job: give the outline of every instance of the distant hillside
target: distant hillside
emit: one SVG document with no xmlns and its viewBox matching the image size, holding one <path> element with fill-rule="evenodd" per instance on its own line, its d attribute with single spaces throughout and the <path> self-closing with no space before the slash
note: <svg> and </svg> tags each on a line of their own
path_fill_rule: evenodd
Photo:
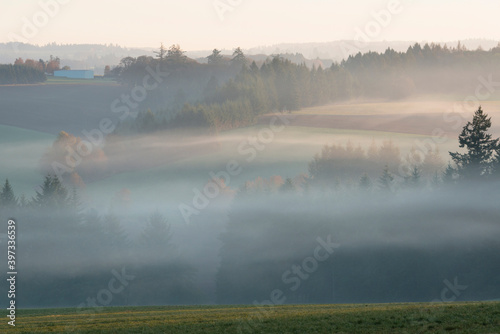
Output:
<svg viewBox="0 0 500 334">
<path fill-rule="evenodd" d="M 122 58 L 129 56 L 136 57 L 146 54 L 151 54 L 152 49 L 141 49 L 127 48 L 116 45 L 84 44 L 74 44 L 60 45 L 54 43 L 42 46 L 20 43 L 0 43 L 0 64 L 6 64 L 13 63 L 16 58 L 20 57 L 24 59 L 29 58 L 37 60 L 40 59 L 49 59 L 50 55 L 60 57 L 62 66 L 69 66 L 73 69 L 93 69 L 96 74 L 103 74 L 106 65 L 114 66 L 118 64 Z"/>
<path fill-rule="evenodd" d="M 47 59 L 52 55 L 60 58 L 62 66 L 69 66 L 73 69 L 93 69 L 96 74 L 103 74 L 105 65 L 116 66 L 124 56 L 137 57 L 144 55 L 153 55 L 152 51 L 158 48 L 154 45 L 150 48 L 129 48 L 110 44 L 106 45 L 98 44 L 71 44 L 61 45 L 54 43 L 41 46 L 19 43 L 0 43 L 0 64 L 11 64 L 17 57 L 36 59 Z M 370 51 L 383 53 L 387 48 L 391 48 L 398 52 L 405 52 L 410 45 L 414 45 L 417 41 L 393 41 L 371 42 L 362 45 L 352 40 L 318 43 L 285 43 L 268 46 L 260 46 L 242 50 L 247 57 L 258 64 L 262 64 L 269 56 L 277 54 L 297 64 L 305 63 L 309 67 L 320 65 L 324 68 L 328 67 L 334 62 L 339 62 L 359 52 L 366 53 Z M 479 47 L 488 50 L 498 45 L 499 41 L 482 39 L 468 39 L 460 42 L 469 50 L 474 50 Z M 188 57 L 196 60 L 200 63 L 206 63 L 206 57 L 211 54 L 212 50 L 196 50 L 185 52 Z M 233 49 L 222 49 L 222 54 L 227 57 L 231 57 Z M 456 46 L 459 41 L 451 41 L 444 43 L 440 45 Z M 422 46 L 426 42 L 420 42 Z"/>
<path fill-rule="evenodd" d="M 370 51 L 382 53 L 388 48 L 391 48 L 398 52 L 403 52 L 407 50 L 409 46 L 415 44 L 417 41 L 377 41 L 360 44 L 356 41 L 352 40 L 346 40 L 342 41 L 336 41 L 320 43 L 285 43 L 266 46 L 260 46 L 245 50 L 248 55 L 257 54 L 271 54 L 294 53 L 299 53 L 310 59 L 329 59 L 338 62 L 346 58 L 359 52 L 364 53 Z M 482 39 L 471 39 L 460 41 L 462 45 L 471 50 L 476 50 L 480 45 L 483 49 L 488 50 L 498 45 L 499 41 Z M 443 43 L 435 43 L 440 45 L 456 46 L 459 41 L 451 41 Z M 418 41 L 422 45 L 427 42 Z"/>
</svg>

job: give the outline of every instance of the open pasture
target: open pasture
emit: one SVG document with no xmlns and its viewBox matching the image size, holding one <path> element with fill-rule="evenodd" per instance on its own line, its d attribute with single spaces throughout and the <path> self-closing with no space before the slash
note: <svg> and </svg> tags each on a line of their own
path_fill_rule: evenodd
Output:
<svg viewBox="0 0 500 334">
<path fill-rule="evenodd" d="M 379 304 L 309 305 L 292 305 L 265 307 L 245 306 L 201 306 L 127 307 L 88 309 L 79 309 L 73 308 L 57 309 L 18 310 L 15 333 L 137 333 L 201 333 L 205 334 L 238 333 L 405 333 L 498 333 L 500 329 L 500 302 L 462 302 L 458 303 Z M 6 321 L 0 327 L 3 331 L 7 329 Z"/>
</svg>

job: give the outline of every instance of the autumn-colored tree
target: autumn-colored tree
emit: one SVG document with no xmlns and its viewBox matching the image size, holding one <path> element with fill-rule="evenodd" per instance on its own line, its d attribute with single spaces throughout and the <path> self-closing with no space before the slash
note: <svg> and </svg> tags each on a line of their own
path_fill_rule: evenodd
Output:
<svg viewBox="0 0 500 334">
<path fill-rule="evenodd" d="M 104 75 L 105 77 L 109 77 L 111 74 L 111 69 L 109 65 L 106 65 L 104 69 Z"/>
<path fill-rule="evenodd" d="M 44 154 L 40 162 L 41 166 L 42 172 L 46 173 L 53 172 L 56 165 L 58 171 L 58 175 L 65 183 L 75 185 L 81 187 L 83 184 L 82 178 L 84 179 L 90 176 L 95 177 L 96 175 L 105 171 L 107 164 L 107 158 L 103 150 L 97 146 L 88 147 L 82 139 L 74 136 L 64 131 L 61 131 L 51 147 Z"/>
<path fill-rule="evenodd" d="M 38 69 L 38 65 L 37 62 L 36 62 L 32 59 L 26 59 L 25 64 L 24 62 L 25 66 L 28 66 L 36 69 L 37 67 Z"/>
<path fill-rule="evenodd" d="M 55 70 L 56 71 L 60 69 L 60 59 L 59 57 L 55 57 L 51 55 L 49 60 L 46 65 L 46 72 L 50 74 L 53 74 Z"/>
</svg>

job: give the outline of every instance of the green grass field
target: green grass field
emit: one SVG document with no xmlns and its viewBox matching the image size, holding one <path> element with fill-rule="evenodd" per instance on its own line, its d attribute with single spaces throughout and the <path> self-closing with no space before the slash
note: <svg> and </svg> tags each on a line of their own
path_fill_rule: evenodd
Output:
<svg viewBox="0 0 500 334">
<path fill-rule="evenodd" d="M 235 333 L 295 333 L 299 334 L 316 333 L 500 333 L 500 302 L 462 302 L 456 303 L 375 304 L 331 305 L 291 305 L 262 308 L 251 306 L 197 306 L 175 307 L 124 307 L 78 310 L 74 308 L 54 309 L 18 310 L 15 329 L 7 325 L 7 319 L 0 327 L 1 333 L 171 333 L 202 333 L 206 334 Z"/>
</svg>

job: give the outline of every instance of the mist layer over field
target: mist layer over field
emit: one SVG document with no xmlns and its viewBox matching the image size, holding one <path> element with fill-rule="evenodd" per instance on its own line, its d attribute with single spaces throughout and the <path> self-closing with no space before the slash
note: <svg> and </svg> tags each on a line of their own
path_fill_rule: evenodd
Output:
<svg viewBox="0 0 500 334">
<path fill-rule="evenodd" d="M 447 152 L 458 150 L 456 139 L 452 135 L 430 136 L 426 134 L 397 132 L 398 123 L 404 128 L 408 124 L 399 117 L 380 125 L 389 128 L 385 131 L 356 130 L 354 121 L 350 129 L 336 129 L 295 123 L 294 115 L 269 115 L 256 126 L 212 135 L 196 130 L 191 132 L 143 135 L 131 137 L 109 136 L 102 147 L 96 147 L 71 170 L 80 177 L 75 184 L 78 195 L 73 207 L 37 209 L 26 207 L 2 215 L 15 217 L 19 227 L 19 303 L 24 307 L 57 306 L 91 307 L 87 298 L 97 298 L 99 305 L 126 305 L 225 303 L 266 303 L 279 295 L 274 303 L 326 303 L 473 300 L 499 299 L 497 266 L 500 235 L 498 203 L 498 181 L 463 185 L 445 184 L 441 177 L 448 161 Z M 69 133 L 43 148 L 29 143 L 11 143 L 12 152 L 24 150 L 38 157 L 37 169 L 41 174 L 36 190 L 41 192 L 44 175 L 56 160 L 67 165 L 68 145 L 78 145 L 78 138 Z M 106 300 L 103 290 L 109 290 L 109 280 L 120 278 L 124 288 Z M 388 189 L 381 182 L 385 165 L 394 178 Z M 411 183 L 407 178 L 416 164 L 422 172 L 417 182 Z M 6 159 L 2 166 L 12 168 Z"/>
<path fill-rule="evenodd" d="M 77 305 L 96 295 L 119 271 L 129 279 L 123 293 L 113 295 L 113 305 L 126 304 L 245 303 L 262 302 L 270 299 L 275 290 L 280 290 L 287 299 L 282 302 L 301 303 L 318 302 L 325 303 L 423 301 L 451 299 L 470 300 L 498 298 L 498 257 L 500 232 L 497 195 L 498 182 L 480 186 L 453 187 L 436 190 L 402 190 L 397 194 L 381 191 L 315 189 L 291 191 L 270 182 L 264 182 L 262 188 L 249 186 L 248 191 L 241 192 L 230 202 L 227 195 L 212 200 L 211 204 L 182 224 L 170 224 L 169 211 L 163 216 L 148 207 L 120 204 L 102 215 L 94 211 L 87 211 L 78 216 L 67 211 L 53 211 L 30 214 L 29 208 L 17 213 L 19 254 L 18 270 L 23 273 L 19 282 L 19 304 L 25 307 Z M 453 292 L 441 293 L 446 287 L 445 280 L 460 287 Z"/>
<path fill-rule="evenodd" d="M 498 151 L 478 165 L 485 169 L 471 182 L 451 160 L 449 152 L 467 152 L 459 147 L 457 137 L 481 105 L 491 118 L 492 126 L 486 126 L 495 139 L 499 136 L 500 116 L 496 78 L 499 47 L 486 51 L 415 44 L 402 53 L 393 52 L 360 54 L 325 68 L 319 63 L 310 68 L 289 55 L 277 55 L 250 61 L 238 47 L 230 60 L 214 51 L 205 64 L 187 58 L 179 45 L 159 49 L 161 56 L 124 57 L 110 72 L 114 79 L 96 79 L 85 82 L 60 82 L 51 78 L 45 85 L 1 87 L 0 94 L 2 123 L 8 134 L 2 138 L 0 170 L 9 181 L 2 188 L 0 216 L 5 220 L 13 217 L 17 220 L 19 288 L 19 307 L 74 306 L 77 310 L 111 305 L 341 303 L 478 300 L 499 299 L 499 233 Z M 27 80 L 28 70 L 20 64 L 19 79 Z"/>
</svg>

